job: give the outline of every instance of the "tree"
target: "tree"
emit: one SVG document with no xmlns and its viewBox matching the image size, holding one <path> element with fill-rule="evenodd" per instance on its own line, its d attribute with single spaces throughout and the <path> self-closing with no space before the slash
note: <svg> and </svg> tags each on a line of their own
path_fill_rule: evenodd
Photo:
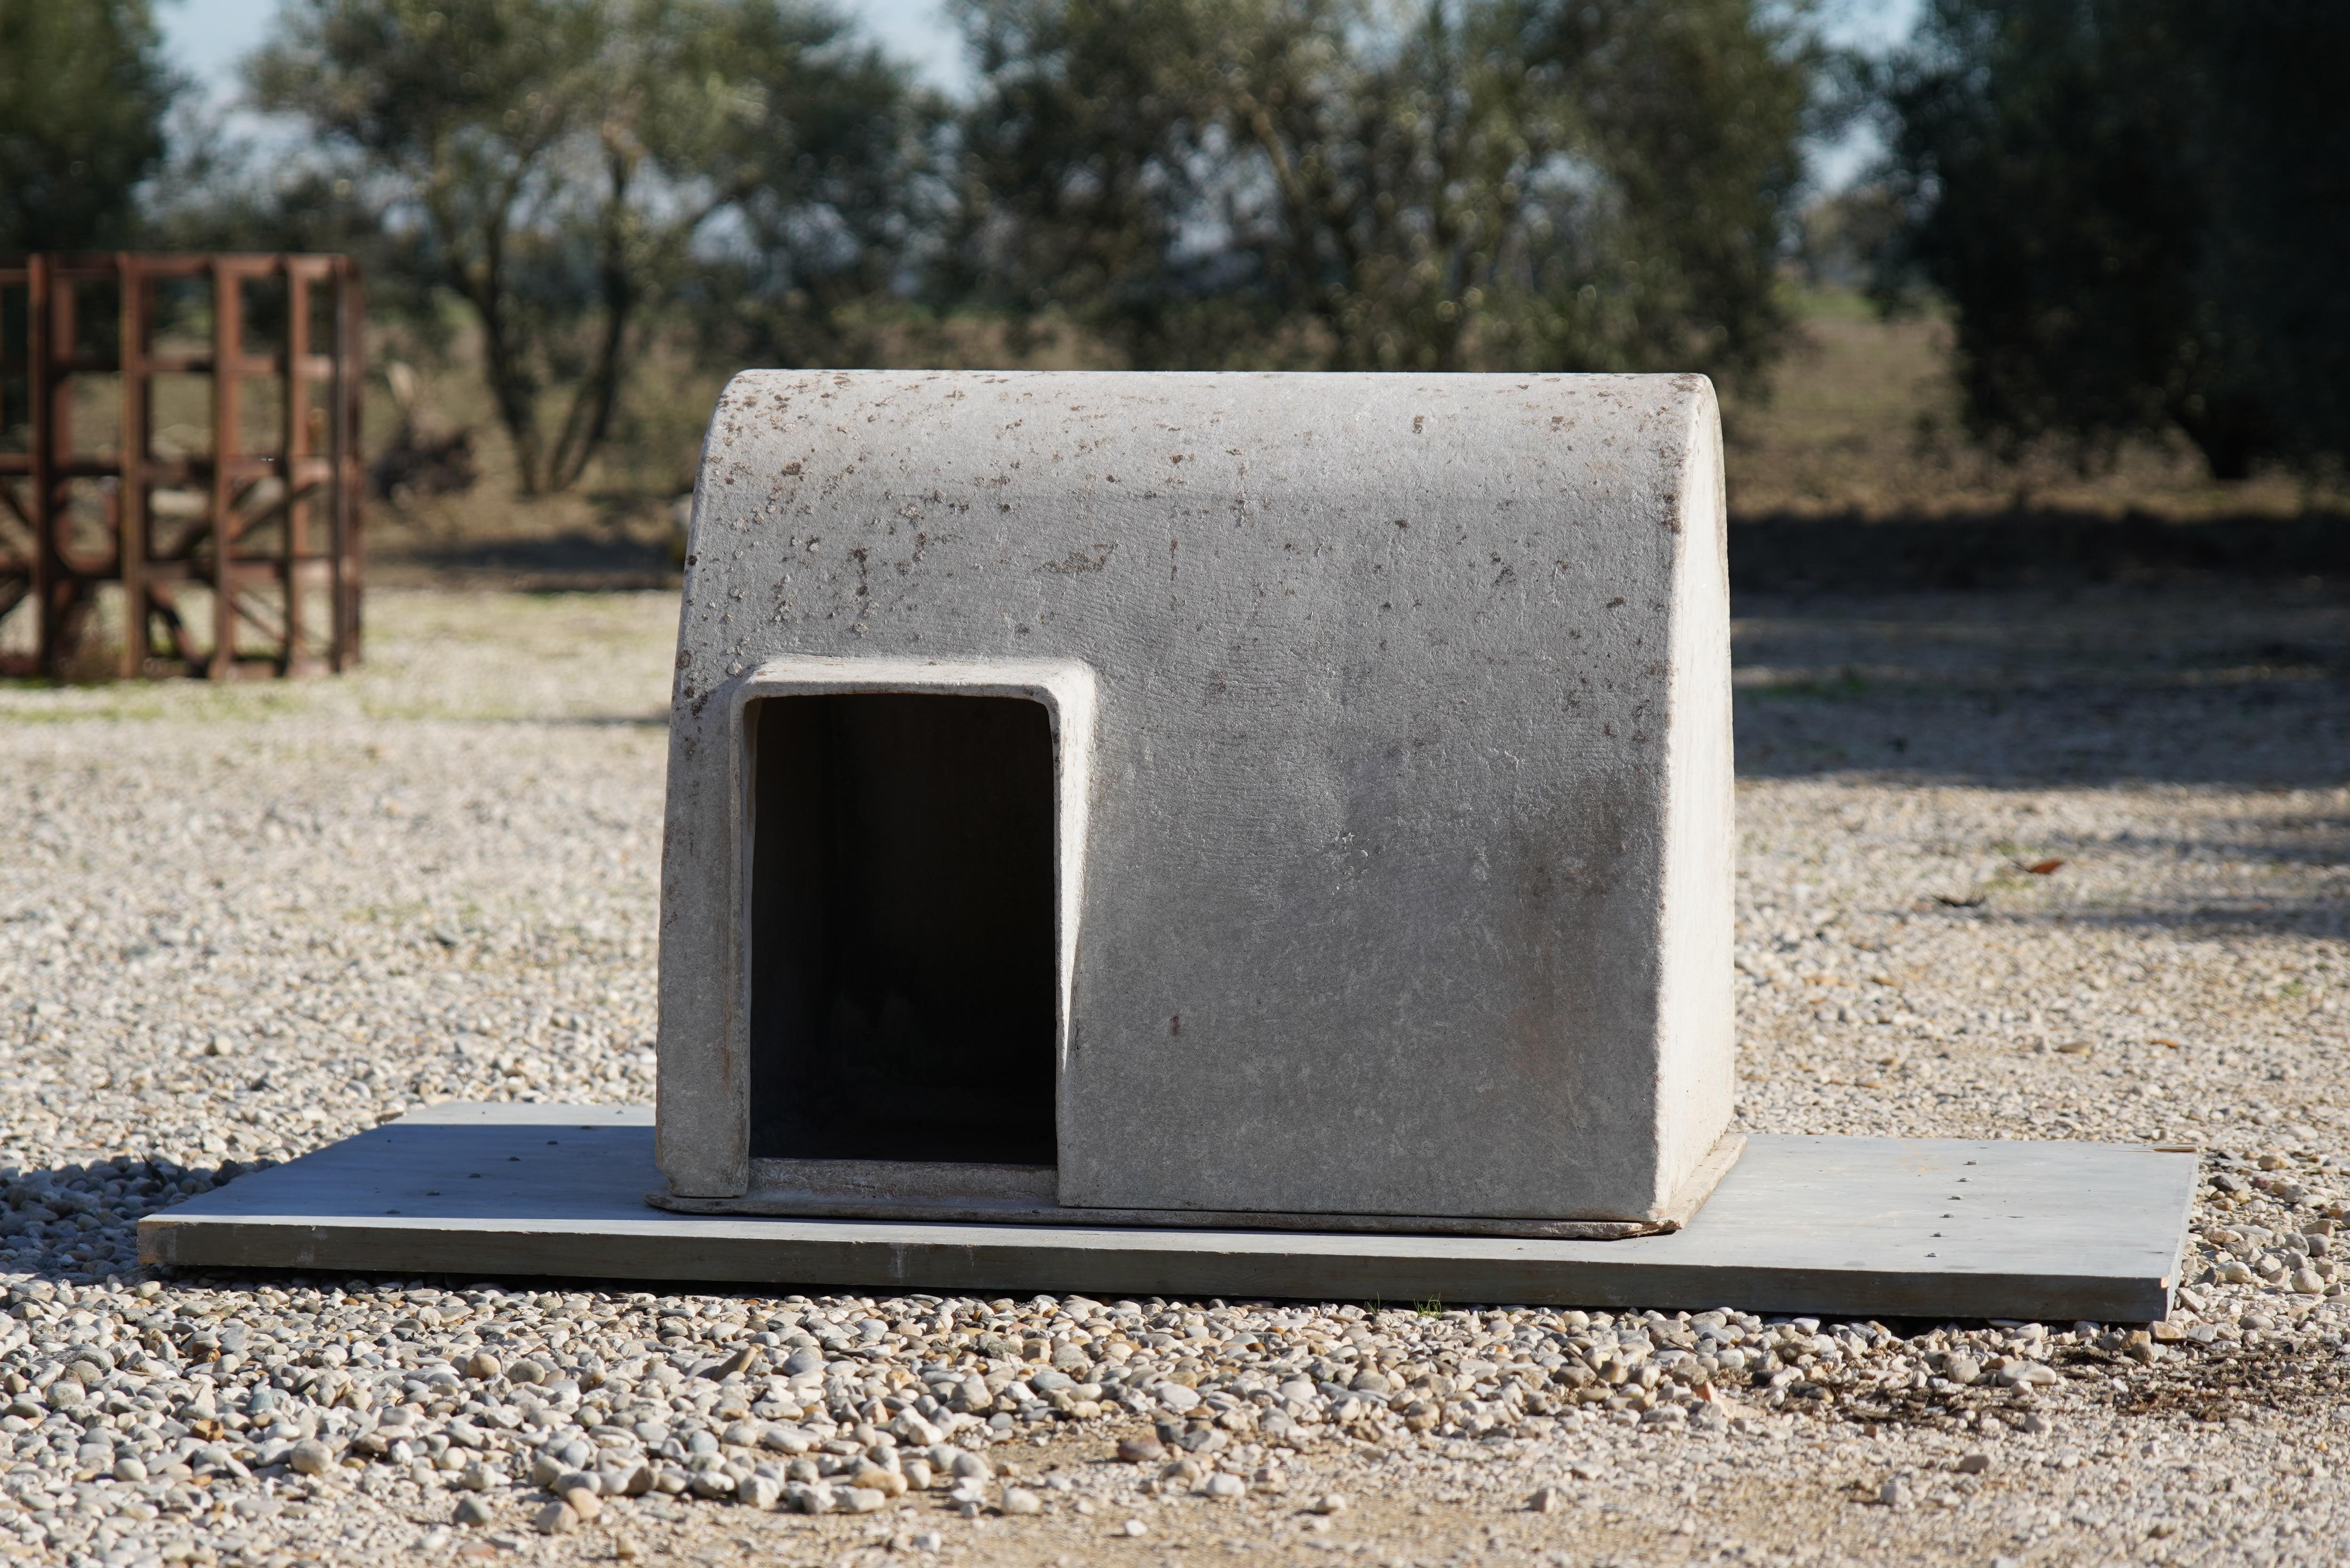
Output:
<svg viewBox="0 0 2350 1568">
<path fill-rule="evenodd" d="M 1764 22 L 1747 0 L 1433 0 L 1399 17 L 1355 0 L 966 0 L 963 14 L 987 84 L 965 130 L 963 267 L 969 286 L 1014 308 L 1055 304 L 1107 333 L 1139 364 L 1299 363 L 1345 369 L 1700 369 L 1735 376 L 1766 364 L 1784 327 L 1773 297 L 1773 268 L 1798 172 L 1795 140 L 1809 94 L 1809 60 L 1793 28 Z"/>
<path fill-rule="evenodd" d="M 637 329 L 650 307 L 733 298 L 723 275 L 781 299 L 845 276 L 868 285 L 889 269 L 874 254 L 888 234 L 870 201 L 919 140 L 917 108 L 903 78 L 828 13 L 788 0 L 287 0 L 278 41 L 249 62 L 247 77 L 257 105 L 307 119 L 411 274 L 462 299 L 480 328 L 486 379 L 528 494 L 573 485 L 610 433 Z"/>
<path fill-rule="evenodd" d="M 2241 479 L 2262 459 L 2336 460 L 2350 445 L 2343 382 L 2350 361 L 2350 319 L 2334 280 L 2350 237 L 2350 111 L 2330 78 L 2350 44 L 2350 13 L 2322 0 L 2272 0 L 2226 7 L 2186 0 L 1933 0 L 1913 47 L 1892 64 L 1882 90 L 1894 124 L 1887 179 L 1907 214 L 1893 265 L 1918 275 L 1951 302 L 1966 420 L 1977 438 L 2010 449 L 2054 436 L 2093 452 L 2131 437 L 2180 430 L 2200 449 L 2215 478 Z"/>
<path fill-rule="evenodd" d="M 159 36 L 146 0 L 0 0 L 0 253 L 86 249 L 121 244 L 138 229 L 133 191 L 158 165 L 164 152 L 163 119 L 181 85 L 161 62 Z"/>
<path fill-rule="evenodd" d="M 2213 291 L 2220 324 L 2243 384 L 2258 390 L 2270 453 L 2306 467 L 2350 462 L 2350 296 L 2340 279 L 2350 253 L 2350 101 L 2342 91 L 2341 67 L 2350 57 L 2350 9 L 2328 0 L 2265 0 L 2260 4 L 2202 5 L 2165 0 L 2201 109 L 2192 151 L 2212 217 L 2200 273 Z"/>
</svg>

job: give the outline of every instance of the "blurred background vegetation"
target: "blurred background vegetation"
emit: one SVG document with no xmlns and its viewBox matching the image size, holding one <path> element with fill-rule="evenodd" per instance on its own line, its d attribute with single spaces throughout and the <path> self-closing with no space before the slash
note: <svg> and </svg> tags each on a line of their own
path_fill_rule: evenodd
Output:
<svg viewBox="0 0 2350 1568">
<path fill-rule="evenodd" d="M 659 574 L 709 406 L 728 373 L 745 365 L 1707 372 L 1724 390 L 1741 518 L 2302 520 L 2338 510 L 2350 438 L 2350 99 L 2333 80 L 2350 51 L 2350 8 L 2328 0 L 1930 0 L 1906 45 L 1867 57 L 1835 48 L 1804 0 L 957 0 L 972 85 L 953 98 L 924 86 L 839 16 L 805 0 L 284 0 L 266 44 L 243 62 L 237 113 L 196 113 L 143 0 L 0 0 L 0 252 L 107 248 L 347 251 L 366 267 L 371 304 L 369 439 L 378 552 L 415 563 Z M 1830 191 L 1806 174 L 1805 149 L 1862 126 L 1877 154 Z"/>
</svg>

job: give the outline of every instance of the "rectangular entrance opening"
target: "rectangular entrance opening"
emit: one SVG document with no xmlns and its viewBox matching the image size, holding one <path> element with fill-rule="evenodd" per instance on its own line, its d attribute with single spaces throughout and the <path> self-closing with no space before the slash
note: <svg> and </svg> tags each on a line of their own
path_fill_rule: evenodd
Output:
<svg viewBox="0 0 2350 1568">
<path fill-rule="evenodd" d="M 1008 696 L 860 692 L 761 697 L 743 707 L 750 785 L 750 1143 L 754 1158 L 931 1161 L 1051 1166 L 1056 1162 L 1055 764 L 1051 714 L 1041 701 Z"/>
</svg>

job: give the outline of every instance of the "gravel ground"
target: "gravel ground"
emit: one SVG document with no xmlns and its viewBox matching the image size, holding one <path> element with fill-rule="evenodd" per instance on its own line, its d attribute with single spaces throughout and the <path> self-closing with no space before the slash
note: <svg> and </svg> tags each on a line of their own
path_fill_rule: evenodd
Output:
<svg viewBox="0 0 2350 1568">
<path fill-rule="evenodd" d="M 78 1563 L 477 1558 L 1152 1564 L 1208 1559 L 1435 1563 L 2333 1562 L 2350 1504 L 2330 1443 L 2350 1440 L 2350 1307 L 2333 1236 L 2350 1199 L 2341 1091 L 2342 867 L 2350 860 L 2350 607 L 2315 592 L 2224 588 L 1741 603 L 1742 1124 L 1751 1129 L 2156 1140 L 2210 1150 L 2189 1292 L 2161 1325 L 1866 1324 L 1425 1305 L 648 1293 L 582 1282 L 140 1276 L 135 1218 L 439 1096 L 626 1100 L 650 1096 L 662 711 L 674 602 L 666 597 L 379 594 L 366 671 L 298 687 L 0 690 L 0 785 L 16 804 L 0 860 L 0 1271 L 11 1300 L 0 1343 L 0 1548 Z"/>
</svg>

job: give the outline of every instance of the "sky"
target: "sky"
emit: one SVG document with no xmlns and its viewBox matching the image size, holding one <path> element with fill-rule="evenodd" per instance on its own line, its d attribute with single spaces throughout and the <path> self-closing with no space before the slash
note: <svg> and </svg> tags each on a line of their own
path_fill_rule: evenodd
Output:
<svg viewBox="0 0 2350 1568">
<path fill-rule="evenodd" d="M 160 0 L 158 10 L 172 63 L 220 102 L 234 96 L 235 62 L 265 41 L 280 0 Z M 941 0 L 834 0 L 838 9 L 854 17 L 887 51 L 916 67 L 922 79 L 945 91 L 959 92 L 969 84 L 969 72 L 959 40 L 948 24 Z M 1826 0 L 1825 32 L 1833 42 L 1882 50 L 1907 36 L 1923 0 Z M 1813 178 L 1830 190 L 1846 183 L 1874 151 L 1864 135 L 1835 146 L 1813 149 Z"/>
</svg>

